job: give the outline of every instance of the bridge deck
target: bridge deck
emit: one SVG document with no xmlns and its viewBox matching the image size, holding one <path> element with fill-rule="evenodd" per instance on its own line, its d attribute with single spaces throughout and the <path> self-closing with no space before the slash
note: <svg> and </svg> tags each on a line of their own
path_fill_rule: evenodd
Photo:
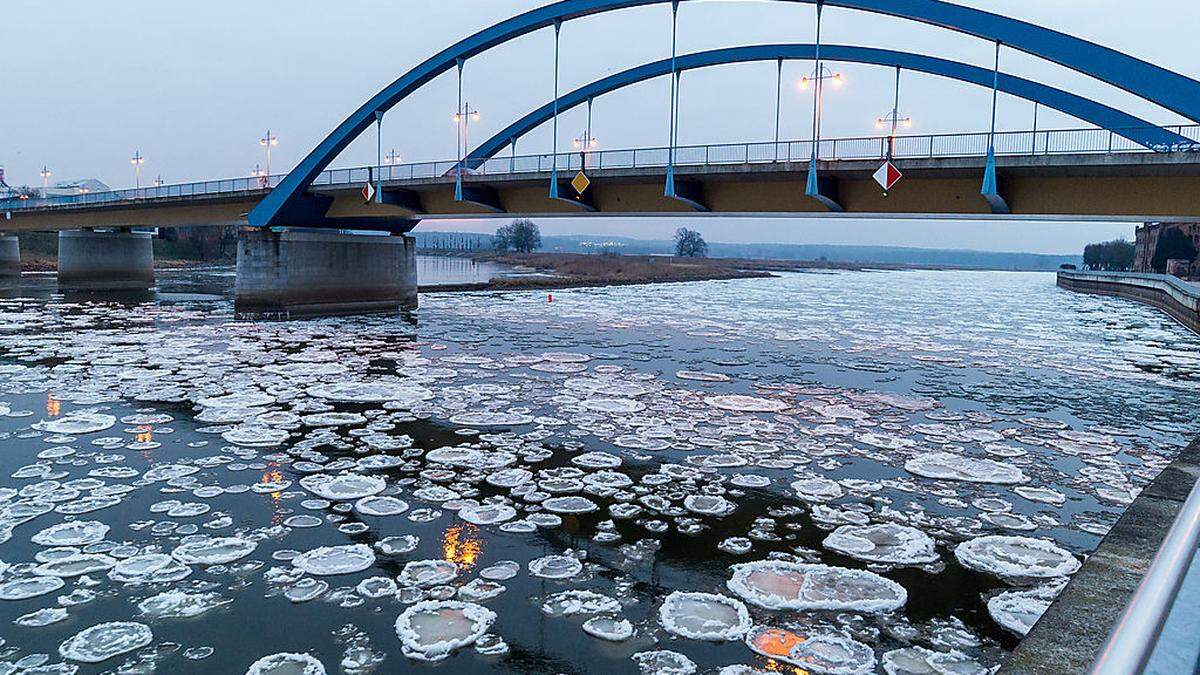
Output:
<svg viewBox="0 0 1200 675">
<path fill-rule="evenodd" d="M 334 198 L 329 217 L 386 221 L 473 217 L 640 216 L 703 214 L 748 216 L 831 217 L 827 207 L 803 194 L 809 162 L 760 160 L 685 162 L 676 167 L 676 176 L 708 210 L 663 195 L 665 167 L 650 159 L 637 166 L 602 167 L 591 157 L 587 173 L 593 184 L 585 194 L 592 207 L 548 197 L 550 161 L 544 167 L 530 167 L 524 158 L 496 158 L 462 179 L 469 191 L 485 195 L 475 201 L 455 201 L 453 169 L 419 175 L 416 166 L 442 168 L 434 164 L 384 168 L 383 189 L 406 207 L 364 203 L 360 193 L 370 171 L 365 168 L 332 170 L 311 191 Z M 1192 220 L 1200 218 L 1200 152 L 1089 153 L 1012 155 L 999 157 L 1000 190 L 1018 219 L 1073 220 Z M 0 229 L 13 231 L 125 226 L 156 227 L 245 224 L 245 215 L 267 192 L 249 179 L 244 179 L 91 195 L 65 200 L 0 203 L 0 212 L 8 211 Z M 996 218 L 979 191 L 985 159 L 979 155 L 898 159 L 894 162 L 906 176 L 887 197 L 871 177 L 880 164 L 880 159 L 821 160 L 817 166 L 848 215 L 905 218 Z M 560 157 L 559 179 L 565 184 L 580 169 L 579 154 Z"/>
</svg>

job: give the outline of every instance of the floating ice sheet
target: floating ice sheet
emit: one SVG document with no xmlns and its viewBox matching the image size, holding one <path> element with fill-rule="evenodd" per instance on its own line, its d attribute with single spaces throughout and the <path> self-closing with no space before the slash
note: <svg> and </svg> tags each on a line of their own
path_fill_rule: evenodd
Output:
<svg viewBox="0 0 1200 675">
<path fill-rule="evenodd" d="M 395 621 L 395 630 L 401 642 L 404 654 L 410 658 L 426 661 L 438 661 L 446 658 L 455 650 L 472 644 L 488 631 L 496 618 L 496 614 L 485 607 L 472 603 L 453 601 L 424 601 L 407 608 Z"/>
<path fill-rule="evenodd" d="M 907 592 L 902 586 L 881 576 L 867 571 L 819 565 L 768 560 L 731 566 L 732 576 L 726 585 L 730 590 L 748 602 L 770 609 L 853 611 L 869 613 L 891 612 L 904 606 L 907 601 Z"/>
<path fill-rule="evenodd" d="M 723 595 L 695 592 L 674 591 L 665 599 L 659 610 L 659 622 L 668 632 L 691 639 L 710 641 L 732 641 L 740 639 L 750 628 L 752 624 L 748 611 L 743 603 Z"/>
<path fill-rule="evenodd" d="M 960 563 L 967 567 L 1018 583 L 1027 580 L 1046 579 L 1073 575 L 1079 568 L 1081 564 L 1070 552 L 1047 540 L 1013 536 L 991 535 L 970 540 L 959 545 L 955 550 L 955 554 Z"/>
</svg>

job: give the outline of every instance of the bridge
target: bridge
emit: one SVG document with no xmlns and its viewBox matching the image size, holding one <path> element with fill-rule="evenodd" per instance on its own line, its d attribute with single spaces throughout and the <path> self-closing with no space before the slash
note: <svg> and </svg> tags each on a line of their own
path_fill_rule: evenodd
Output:
<svg viewBox="0 0 1200 675">
<path fill-rule="evenodd" d="M 719 215 L 808 217 L 1013 218 L 1024 220 L 1193 220 L 1200 216 L 1200 82 L 1087 40 L 1006 16 L 936 0 L 776 0 L 815 7 L 816 40 L 812 43 L 739 46 L 686 54 L 678 53 L 678 18 L 690 0 L 562 0 L 520 14 L 466 38 L 427 59 L 368 99 L 287 175 L 209 181 L 52 198 L 28 195 L 0 201 L 3 230 L 60 231 L 60 283 L 106 287 L 154 283 L 149 238 L 133 228 L 220 225 L 240 225 L 237 297 L 239 311 L 289 315 L 416 306 L 412 230 L 422 220 L 469 217 Z M 457 73 L 461 113 L 464 70 L 472 60 L 514 39 L 552 29 L 554 96 L 479 145 L 448 161 L 388 165 L 380 150 L 374 166 L 330 169 L 343 150 L 373 126 L 379 136 L 388 112 L 441 74 Z M 886 134 L 859 138 L 826 138 L 821 131 L 825 62 L 864 63 L 896 70 L 894 117 L 898 117 L 900 73 L 918 72 L 992 90 L 992 105 L 976 133 L 921 135 Z M 689 70 L 739 63 L 797 61 L 813 62 L 813 134 L 802 140 L 781 140 L 778 123 L 782 76 L 776 80 L 776 136 L 767 142 L 686 146 L 678 144 L 679 93 Z M 670 9 L 670 58 L 640 65 L 564 93 L 559 87 L 559 56 L 565 25 L 592 15 L 658 4 Z M 590 107 L 596 98 L 646 80 L 669 77 L 672 98 L 665 102 L 665 146 L 609 150 L 559 148 L 558 118 L 573 107 Z M 968 35 L 994 45 L 995 62 L 990 69 L 920 53 L 821 42 L 824 9 L 829 6 L 900 18 Z M 1188 121 L 1166 127 L 1077 94 L 1002 71 L 1005 50 L 1031 55 L 1124 90 Z M 1002 92 L 1079 119 L 1086 128 L 997 132 L 996 102 Z M 553 126 L 552 147 L 543 154 L 517 154 L 517 141 L 546 123 Z M 886 192 L 871 178 L 885 161 L 905 174 L 902 184 Z M 0 255 L 13 255 L 15 239 L 0 240 Z"/>
</svg>

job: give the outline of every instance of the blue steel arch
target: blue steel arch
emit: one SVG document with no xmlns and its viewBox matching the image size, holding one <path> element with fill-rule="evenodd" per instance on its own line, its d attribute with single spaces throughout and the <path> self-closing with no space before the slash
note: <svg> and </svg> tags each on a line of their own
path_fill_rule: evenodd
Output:
<svg viewBox="0 0 1200 675">
<path fill-rule="evenodd" d="M 1065 91 L 1011 75 L 1000 74 L 999 89 L 1012 95 L 1034 101 L 1102 128 L 1109 129 L 1146 147 L 1168 147 L 1192 141 L 1184 137 L 1117 109 Z M 890 66 L 932 74 L 989 88 L 993 87 L 993 71 L 973 65 L 914 53 L 866 47 L 839 45 L 821 45 L 823 60 Z M 812 60 L 815 55 L 815 44 L 772 44 L 726 48 L 677 56 L 675 67 L 680 71 L 745 62 L 785 60 Z M 671 74 L 671 59 L 664 59 L 608 76 L 562 96 L 557 106 L 560 114 L 594 98 L 637 83 Z M 487 159 L 499 153 L 513 140 L 521 137 L 552 117 L 555 105 L 551 102 L 521 118 L 472 150 L 467 157 L 467 167 L 476 169 Z"/>
<path fill-rule="evenodd" d="M 1123 89 L 1195 121 L 1200 121 L 1200 82 L 1120 52 L 1063 33 L 985 11 L 937 0 L 778 0 L 788 2 L 829 5 L 908 19 L 995 41 L 1064 66 Z M 305 193 L 314 180 L 350 143 L 375 122 L 376 114 L 385 112 L 412 93 L 465 60 L 524 35 L 562 22 L 610 11 L 667 3 L 673 0 L 561 0 L 557 3 L 537 8 L 489 27 L 434 55 L 379 92 L 342 123 L 307 156 L 288 176 L 249 213 L 249 224 L 260 227 L 287 224 L 311 224 L 324 219 L 330 201 Z"/>
</svg>

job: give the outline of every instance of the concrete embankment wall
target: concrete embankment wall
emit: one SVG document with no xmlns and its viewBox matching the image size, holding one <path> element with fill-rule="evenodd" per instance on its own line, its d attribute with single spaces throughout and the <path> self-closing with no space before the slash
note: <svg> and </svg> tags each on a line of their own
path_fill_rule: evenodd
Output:
<svg viewBox="0 0 1200 675">
<path fill-rule="evenodd" d="M 1167 275 L 1099 272 L 1061 271 L 1058 275 L 1058 286 L 1072 291 L 1120 297 L 1145 303 L 1165 311 L 1185 326 L 1200 334 L 1200 285 L 1191 284 Z"/>
</svg>

